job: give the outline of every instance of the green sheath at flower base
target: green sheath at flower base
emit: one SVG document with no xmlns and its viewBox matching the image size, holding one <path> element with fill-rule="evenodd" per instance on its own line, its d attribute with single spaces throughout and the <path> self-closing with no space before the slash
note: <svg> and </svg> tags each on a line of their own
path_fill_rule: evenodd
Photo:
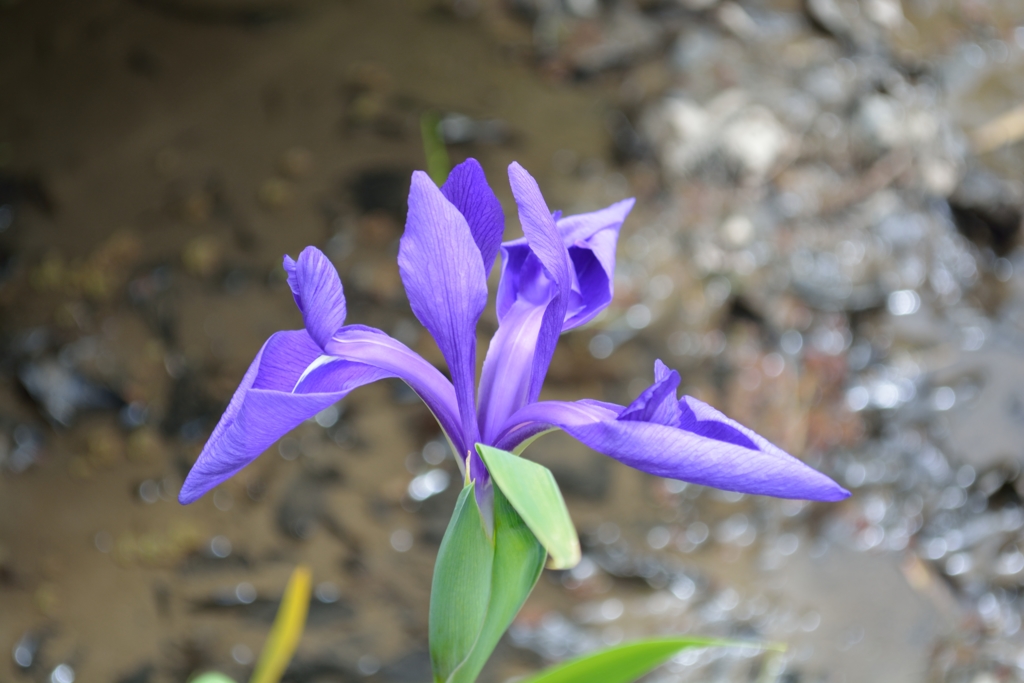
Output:
<svg viewBox="0 0 1024 683">
<path fill-rule="evenodd" d="M 552 557 L 549 566 L 553 569 L 568 569 L 579 563 L 581 556 L 579 539 L 563 498 L 551 472 L 543 466 L 502 450 L 478 444 L 477 449 L 497 486 L 501 490 L 529 528 Z"/>
<path fill-rule="evenodd" d="M 435 683 L 473 683 L 493 650 L 532 590 L 543 568 L 546 555 L 544 549 L 499 489 L 494 489 L 494 519 L 493 536 L 488 538 L 471 483 L 463 490 L 439 551 L 432 587 L 430 609 L 430 649 Z"/>
<path fill-rule="evenodd" d="M 497 486 L 494 491 L 494 542 L 495 550 L 490 597 L 486 619 L 472 653 L 450 678 L 451 683 L 472 683 L 477 677 L 502 636 L 533 589 L 544 567 L 546 556 L 545 550 Z"/>
<path fill-rule="evenodd" d="M 448 527 L 440 545 L 433 576 L 429 612 L 429 638 L 431 661 L 436 682 L 448 681 L 456 669 L 468 659 L 484 625 L 490 597 L 494 548 L 492 541 L 487 535 L 474 493 L 474 487 L 471 483 L 462 490 Z"/>
</svg>

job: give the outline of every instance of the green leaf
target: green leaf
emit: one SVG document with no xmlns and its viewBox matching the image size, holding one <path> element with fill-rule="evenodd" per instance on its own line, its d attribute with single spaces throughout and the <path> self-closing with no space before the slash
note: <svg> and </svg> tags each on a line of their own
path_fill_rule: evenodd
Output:
<svg viewBox="0 0 1024 683">
<path fill-rule="evenodd" d="M 451 165 L 447 151 L 440 129 L 440 118 L 436 112 L 426 112 L 421 117 L 420 123 L 428 174 L 436 184 L 441 185 L 445 182 L 450 171 Z"/>
<path fill-rule="evenodd" d="M 568 569 L 579 563 L 581 555 L 579 539 L 560 491 L 551 472 L 543 466 L 510 453 L 477 443 L 477 449 L 495 482 L 551 557 L 549 566 L 553 569 Z"/>
<path fill-rule="evenodd" d="M 495 554 L 493 565 L 491 591 L 485 622 L 470 657 L 458 668 L 450 679 L 451 683 L 472 683 L 477 677 L 502 636 L 533 589 L 543 569 L 546 553 L 544 549 L 499 489 L 494 487 L 494 532 Z"/>
<path fill-rule="evenodd" d="M 494 552 L 493 542 L 487 535 L 474 492 L 474 486 L 471 482 L 462 490 L 450 522 L 440 546 L 433 576 L 429 612 L 429 646 L 435 682 L 447 682 L 452 674 L 470 655 L 484 625 L 490 598 Z"/>
<path fill-rule="evenodd" d="M 216 672 L 206 672 L 190 680 L 189 683 L 235 683 L 235 681 L 222 673 Z"/>
<path fill-rule="evenodd" d="M 639 640 L 580 657 L 557 665 L 531 678 L 527 679 L 521 683 L 591 683 L 597 681 L 601 683 L 630 683 L 668 660 L 682 650 L 696 647 L 729 646 L 760 647 L 763 646 L 708 638 L 680 637 Z"/>
<path fill-rule="evenodd" d="M 269 635 L 250 679 L 249 683 L 278 683 L 297 647 L 305 626 L 311 595 L 311 571 L 307 566 L 299 565 L 293 572 L 287 585 Z"/>
</svg>

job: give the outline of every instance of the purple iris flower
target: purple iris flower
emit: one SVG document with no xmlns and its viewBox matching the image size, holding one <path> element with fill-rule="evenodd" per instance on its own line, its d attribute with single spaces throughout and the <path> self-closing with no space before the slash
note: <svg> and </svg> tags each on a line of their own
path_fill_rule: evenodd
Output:
<svg viewBox="0 0 1024 683">
<path fill-rule="evenodd" d="M 550 212 L 534 179 L 516 162 L 508 170 L 524 237 L 502 244 L 503 212 L 478 163 L 471 159 L 456 167 L 440 189 L 422 172 L 413 173 L 407 221 L 398 256 L 401 276 L 414 314 L 434 337 L 447 363 L 451 379 L 399 341 L 374 328 L 345 324 L 346 304 L 338 273 L 321 251 L 309 246 L 294 260 L 284 257 L 288 280 L 306 329 L 274 333 L 257 355 L 182 487 L 179 500 L 188 504 L 242 469 L 284 434 L 360 386 L 391 376 L 404 380 L 430 408 L 448 438 L 468 479 L 475 482 L 481 503 L 489 498 L 490 478 L 474 447 L 477 442 L 514 452 L 545 431 L 560 428 L 592 448 L 648 473 L 739 492 L 825 501 L 841 500 L 850 494 L 828 478 L 693 397 L 675 398 L 680 376 L 657 361 L 654 384 L 627 407 L 596 401 L 537 401 L 559 334 L 591 320 L 612 301 L 615 252 L 619 229 L 633 205 L 632 198 L 591 213 L 562 218 Z M 476 384 L 476 325 L 488 299 L 486 279 L 500 249 L 503 262 L 496 304 L 499 326 L 486 354 L 478 388 Z"/>
</svg>

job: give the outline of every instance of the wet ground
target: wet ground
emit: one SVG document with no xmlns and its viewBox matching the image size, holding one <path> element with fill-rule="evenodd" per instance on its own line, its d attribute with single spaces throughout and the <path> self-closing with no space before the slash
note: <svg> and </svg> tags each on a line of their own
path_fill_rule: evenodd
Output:
<svg viewBox="0 0 1024 683">
<path fill-rule="evenodd" d="M 423 165 L 420 116 L 436 111 L 453 158 L 479 157 L 505 205 L 510 237 L 519 233 L 503 167 L 516 158 L 537 176 L 552 208 L 575 212 L 638 196 L 620 243 L 616 301 L 601 320 L 563 337 L 546 390 L 550 397 L 628 401 L 650 382 L 655 357 L 683 371 L 685 390 L 723 409 L 853 489 L 849 502 L 822 506 L 730 495 L 641 475 L 557 435 L 538 441 L 529 452 L 558 475 L 585 543 L 585 560 L 572 572 L 546 573 L 483 678 L 499 682 L 579 651 L 645 634 L 691 632 L 789 643 L 784 656 L 746 651 L 687 653 L 651 677 L 658 681 L 917 682 L 986 683 L 1024 680 L 1022 495 L 1024 260 L 1018 251 L 1024 164 L 1024 9 L 1012 0 L 513 1 L 115 0 L 91 3 L 6 1 L 0 3 L 0 641 L 9 654 L 0 681 L 184 681 L 192 671 L 213 666 L 242 680 L 252 665 L 291 567 L 308 562 L 317 585 L 309 626 L 288 681 L 427 681 L 426 609 L 432 563 L 454 500 L 454 465 L 429 414 L 400 383 L 369 386 L 296 430 L 244 472 L 190 508 L 177 505 L 176 490 L 256 350 L 273 330 L 300 326 L 279 258 L 314 243 L 335 260 L 346 286 L 350 321 L 380 326 L 440 364 L 440 356 L 407 307 L 395 263 L 409 172 Z M 489 311 L 479 329 L 483 344 L 497 324 Z"/>
</svg>

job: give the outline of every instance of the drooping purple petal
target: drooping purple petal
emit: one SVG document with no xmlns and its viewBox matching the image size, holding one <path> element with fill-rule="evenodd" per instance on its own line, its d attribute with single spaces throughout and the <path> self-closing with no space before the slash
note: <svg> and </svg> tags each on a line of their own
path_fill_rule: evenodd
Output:
<svg viewBox="0 0 1024 683">
<path fill-rule="evenodd" d="M 495 262 L 504 230 L 504 217 L 499 200 L 487 182 L 483 169 L 477 160 L 470 158 L 453 168 L 441 189 L 442 193 L 465 217 L 481 255 L 484 266 L 485 277 L 489 274 Z"/>
<path fill-rule="evenodd" d="M 673 478 L 732 491 L 788 498 L 834 501 L 847 497 L 848 493 L 827 477 L 778 449 L 755 450 L 664 425 L 618 420 L 570 428 L 566 431 L 582 442 L 633 467 L 659 476 Z"/>
<path fill-rule="evenodd" d="M 413 312 L 435 339 L 449 367 L 457 398 L 463 434 L 466 442 L 475 443 L 478 432 L 474 396 L 476 345 L 475 327 L 487 300 L 486 275 L 481 255 L 466 219 L 424 172 L 413 173 L 405 233 L 401 239 L 398 259 L 401 275 Z"/>
<path fill-rule="evenodd" d="M 330 344 L 336 332 L 340 335 L 334 349 L 345 348 L 351 356 L 363 355 L 366 364 L 385 370 L 386 376 L 401 377 L 420 395 L 437 417 L 449 438 L 461 445 L 464 441 L 453 387 L 440 372 L 404 345 L 378 330 L 356 325 L 342 329 L 345 316 L 345 301 L 341 283 L 336 270 L 324 254 L 314 247 L 307 247 L 300 255 L 298 262 L 285 255 L 284 265 L 295 300 L 306 320 L 307 330 L 320 347 L 319 356 Z M 337 358 L 312 357 L 301 360 L 305 393 L 332 392 L 332 388 L 315 389 L 310 386 L 319 377 L 332 378 Z M 264 359 L 265 364 L 277 363 L 277 355 L 272 355 Z M 315 371 L 311 364 L 326 367 Z M 265 378 L 268 372 L 265 367 L 260 376 Z"/>
<path fill-rule="evenodd" d="M 496 448 L 512 452 L 522 444 L 545 432 L 562 428 L 563 424 L 583 424 L 615 420 L 624 410 L 623 406 L 587 399 L 574 402 L 548 401 L 530 404 L 520 409 L 507 419 L 492 444 Z"/>
<path fill-rule="evenodd" d="M 506 307 L 499 298 L 499 328 L 489 346 L 480 381 L 480 424 L 485 440 L 490 440 L 509 415 L 527 402 L 534 401 L 538 396 L 561 330 L 572 282 L 571 263 L 552 216 L 534 179 L 517 163 L 509 166 L 510 183 L 517 202 L 527 250 L 517 265 L 514 299 Z"/>
<path fill-rule="evenodd" d="M 340 330 L 327 345 L 326 351 L 332 357 L 347 361 L 356 362 L 376 368 L 390 376 L 402 379 L 417 393 L 431 411 L 463 460 L 475 441 L 470 441 L 463 432 L 455 389 L 440 371 L 405 345 L 379 330 L 359 325 L 349 325 Z"/>
<path fill-rule="evenodd" d="M 551 428 L 560 428 L 588 446 L 635 468 L 655 475 L 737 492 L 821 501 L 838 501 L 850 494 L 830 479 L 758 436 L 753 449 L 669 425 L 618 418 L 616 411 L 596 403 L 538 402 L 524 407 L 511 417 L 495 446 L 510 451 L 523 440 Z"/>
<path fill-rule="evenodd" d="M 305 330 L 278 332 L 269 339 L 254 360 L 196 462 L 187 476 L 179 495 L 180 502 L 186 504 L 192 502 L 242 469 L 291 429 L 342 398 L 355 388 L 389 375 L 377 368 L 346 361 L 315 370 L 316 378 L 308 391 L 299 380 L 322 354 L 321 348 Z"/>
<path fill-rule="evenodd" d="M 307 331 L 322 349 L 334 333 L 343 326 L 346 315 L 346 303 L 341 282 L 336 269 L 323 253 L 314 247 L 308 247 L 301 252 L 297 261 L 286 255 L 284 259 L 284 268 L 287 274 L 287 279 L 297 305 L 302 313 Z"/>
<path fill-rule="evenodd" d="M 763 450 L 768 447 L 775 448 L 769 442 L 759 435 L 724 415 L 709 405 L 689 396 L 684 396 L 678 403 L 680 414 L 679 426 L 684 429 L 706 437 L 734 444 L 743 447 Z"/>
</svg>

